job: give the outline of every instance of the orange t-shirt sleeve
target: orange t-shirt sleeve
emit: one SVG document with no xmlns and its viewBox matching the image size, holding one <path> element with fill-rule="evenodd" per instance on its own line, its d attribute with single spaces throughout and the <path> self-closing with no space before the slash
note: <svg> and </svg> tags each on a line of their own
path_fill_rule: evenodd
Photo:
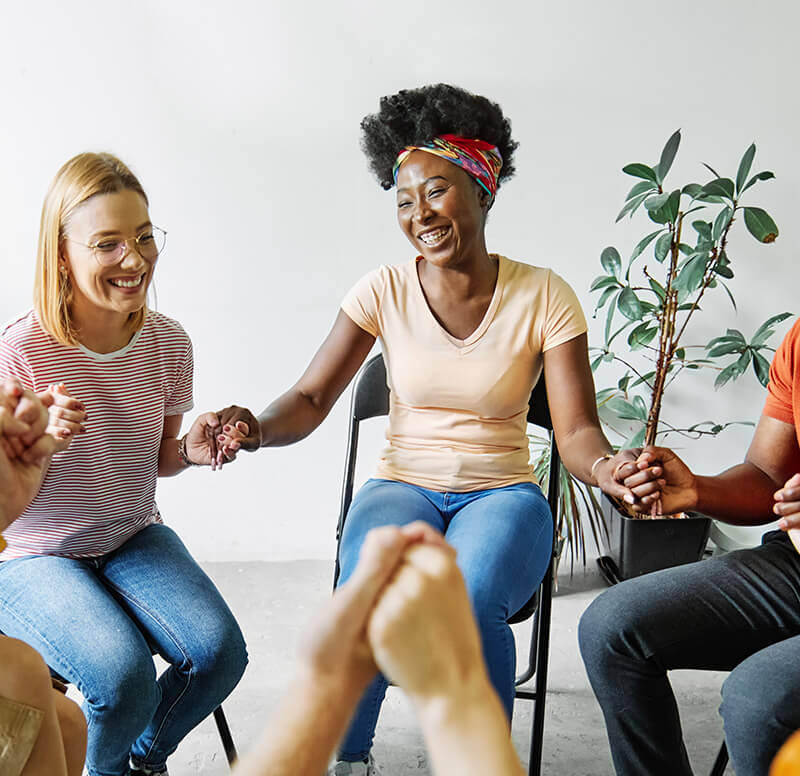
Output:
<svg viewBox="0 0 800 776">
<path fill-rule="evenodd" d="M 358 281 L 345 296 L 341 304 L 341 308 L 355 324 L 374 337 L 378 337 L 380 333 L 380 318 L 379 313 L 381 293 L 384 285 L 382 267 L 367 274 Z"/>
<path fill-rule="evenodd" d="M 794 378 L 796 366 L 796 351 L 800 341 L 800 318 L 787 334 L 775 354 L 769 372 L 768 393 L 763 412 L 767 416 L 772 417 L 783 422 L 794 424 Z"/>
</svg>

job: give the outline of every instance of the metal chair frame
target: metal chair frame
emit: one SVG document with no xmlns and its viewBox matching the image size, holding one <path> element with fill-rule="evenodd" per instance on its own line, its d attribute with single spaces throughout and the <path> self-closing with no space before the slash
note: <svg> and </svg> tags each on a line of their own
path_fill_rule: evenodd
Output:
<svg viewBox="0 0 800 776">
<path fill-rule="evenodd" d="M 557 545 L 555 538 L 547 570 L 540 585 L 526 604 L 508 620 L 509 624 L 519 623 L 533 617 L 527 668 L 516 677 L 515 698 L 534 701 L 528 775 L 539 776 L 541 769 L 551 619 L 554 563 Z M 355 378 L 351 400 L 346 458 L 336 536 L 337 550 L 334 574 L 334 588 L 340 573 L 339 553 L 341 537 L 353 494 L 360 422 L 372 418 L 389 414 L 389 393 L 383 356 L 378 354 L 365 363 Z M 547 495 L 549 505 L 555 520 L 558 511 L 560 458 L 553 431 L 543 376 L 532 391 L 527 421 L 548 431 L 550 438 L 550 467 Z M 534 677 L 536 682 L 533 690 L 522 687 Z"/>
</svg>

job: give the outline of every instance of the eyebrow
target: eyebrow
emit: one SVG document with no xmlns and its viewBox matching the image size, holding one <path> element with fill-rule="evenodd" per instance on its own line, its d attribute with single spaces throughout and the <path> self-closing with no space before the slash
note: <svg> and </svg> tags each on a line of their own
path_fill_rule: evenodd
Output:
<svg viewBox="0 0 800 776">
<path fill-rule="evenodd" d="M 443 180 L 445 181 L 449 180 L 444 176 L 440 175 L 435 175 L 437 176 L 432 176 L 428 178 L 423 181 L 422 185 L 425 185 L 432 181 L 437 180 Z M 410 187 L 405 187 L 403 188 L 398 188 L 397 193 L 408 191 Z"/>
<path fill-rule="evenodd" d="M 103 230 L 92 234 L 90 239 L 96 239 L 108 236 L 120 234 L 120 230 Z M 135 232 L 138 233 L 145 228 L 149 226 L 152 226 L 152 222 L 149 220 L 136 227 Z"/>
</svg>

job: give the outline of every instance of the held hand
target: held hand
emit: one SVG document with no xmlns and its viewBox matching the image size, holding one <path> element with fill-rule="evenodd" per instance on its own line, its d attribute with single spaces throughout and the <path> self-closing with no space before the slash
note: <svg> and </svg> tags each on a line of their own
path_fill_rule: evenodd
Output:
<svg viewBox="0 0 800 776">
<path fill-rule="evenodd" d="M 369 532 L 362 547 L 357 567 L 348 581 L 336 590 L 330 605 L 311 634 L 303 651 L 308 665 L 316 680 L 347 684 L 352 691 L 361 691 L 376 673 L 376 667 L 366 637 L 367 620 L 381 592 L 401 561 L 403 553 L 411 543 L 428 539 L 438 541 L 427 533 L 434 533 L 430 527 L 415 523 L 402 528 L 388 526 L 375 529 Z"/>
<path fill-rule="evenodd" d="M 592 473 L 596 480 L 597 484 L 603 492 L 630 505 L 635 505 L 638 496 L 625 482 L 621 472 L 634 470 L 639 451 L 622 449 L 608 459 L 601 460 L 594 465 Z"/>
<path fill-rule="evenodd" d="M 52 436 L 46 433 L 48 410 L 33 392 L 23 390 L 17 382 L 12 380 L 0 387 L 0 531 L 21 514 L 35 496 L 42 479 L 43 469 L 47 464 L 56 444 Z M 21 457 L 12 452 L 11 441 L 24 446 Z"/>
<path fill-rule="evenodd" d="M 781 530 L 800 529 L 800 474 L 794 474 L 774 495 L 775 503 L 772 511 L 781 518 L 778 525 Z"/>
<path fill-rule="evenodd" d="M 194 464 L 211 466 L 212 470 L 222 467 L 222 456 L 217 444 L 217 435 L 220 425 L 220 421 L 216 413 L 209 412 L 201 415 L 194 421 L 186 436 L 186 454 L 190 462 Z"/>
<path fill-rule="evenodd" d="M 405 554 L 401 565 L 378 602 L 368 624 L 368 637 L 376 663 L 384 673 L 404 689 L 415 703 L 421 704 L 451 695 L 467 678 L 482 677 L 485 672 L 480 640 L 463 578 L 456 564 L 454 550 L 446 545 L 419 544 L 410 548 Z"/>
<path fill-rule="evenodd" d="M 659 514 L 673 514 L 697 506 L 697 485 L 695 476 L 681 459 L 669 448 L 650 446 L 643 449 L 636 462 L 634 468 L 627 466 L 623 467 L 618 474 L 637 497 L 637 502 L 633 507 L 635 511 L 644 512 L 652 511 L 655 506 Z"/>
<path fill-rule="evenodd" d="M 233 460 L 240 449 L 251 451 L 259 449 L 262 442 L 259 420 L 247 409 L 233 405 L 224 409 L 218 413 L 222 426 L 222 430 L 217 440 L 226 460 Z"/>
<path fill-rule="evenodd" d="M 52 404 L 49 409 L 49 423 L 47 431 L 56 441 L 56 452 L 66 451 L 77 434 L 86 433 L 87 429 L 85 424 L 88 419 L 84 404 L 70 395 L 64 383 L 48 386 L 47 392 L 52 397 Z"/>
</svg>

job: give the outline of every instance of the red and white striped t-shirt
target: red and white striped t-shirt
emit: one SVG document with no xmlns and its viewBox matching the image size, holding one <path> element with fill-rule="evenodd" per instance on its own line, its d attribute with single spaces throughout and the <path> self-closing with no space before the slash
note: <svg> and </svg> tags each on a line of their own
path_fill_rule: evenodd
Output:
<svg viewBox="0 0 800 776">
<path fill-rule="evenodd" d="M 64 347 L 43 330 L 33 310 L 0 332 L 0 378 L 15 374 L 27 388 L 40 392 L 49 385 L 63 382 L 71 395 L 86 405 L 88 433 L 76 436 L 67 450 L 55 455 L 39 492 L 26 511 L 3 532 L 8 547 L 0 554 L 0 561 L 27 555 L 58 555 L 72 557 L 92 557 L 111 552 L 144 527 L 161 520 L 155 499 L 159 449 L 166 415 L 182 414 L 192 408 L 193 358 L 191 340 L 178 322 L 150 310 L 142 327 L 124 349 L 101 355 L 80 346 Z"/>
</svg>

